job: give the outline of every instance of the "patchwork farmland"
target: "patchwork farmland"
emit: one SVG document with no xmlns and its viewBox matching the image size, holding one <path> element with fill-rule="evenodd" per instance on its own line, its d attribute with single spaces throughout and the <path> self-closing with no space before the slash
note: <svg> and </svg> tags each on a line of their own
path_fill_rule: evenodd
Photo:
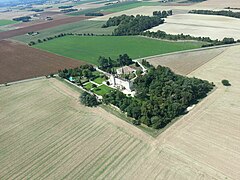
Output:
<svg viewBox="0 0 240 180">
<path fill-rule="evenodd" d="M 90 17 L 82 16 L 79 16 L 75 17 L 69 17 L 61 19 L 59 19 L 48 22 L 36 24 L 30 26 L 17 29 L 11 30 L 4 32 L 0 32 L 0 40 L 10 38 L 16 36 L 22 35 L 27 33 L 30 32 L 37 31 L 50 28 L 53 27 L 61 25 L 75 22 L 87 19 L 91 18 Z"/>
<path fill-rule="evenodd" d="M 133 126 L 99 108 L 87 108 L 78 103 L 79 93 L 62 82 L 54 79 L 39 80 L 0 88 L 0 104 L 5 104 L 1 108 L 3 113 L 0 114 L 0 135 L 1 139 L 0 170 L 1 179 L 19 179 L 27 177 L 33 179 L 51 179 L 55 178 L 76 179 L 184 179 L 240 179 L 238 168 L 240 164 L 239 154 L 237 150 L 240 146 L 239 133 L 240 126 L 239 119 L 239 88 L 239 45 L 227 49 L 223 52 L 193 72 L 188 76 L 195 76 L 212 81 L 216 84 L 217 88 L 211 95 L 206 98 L 189 113 L 170 127 L 155 139 Z M 225 87 L 220 83 L 223 78 L 229 79 L 232 85 L 231 87 Z"/>
</svg>

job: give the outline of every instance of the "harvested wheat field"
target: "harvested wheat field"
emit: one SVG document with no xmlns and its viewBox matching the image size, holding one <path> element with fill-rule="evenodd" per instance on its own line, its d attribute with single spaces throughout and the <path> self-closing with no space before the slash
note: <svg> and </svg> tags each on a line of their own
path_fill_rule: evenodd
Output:
<svg viewBox="0 0 240 180">
<path fill-rule="evenodd" d="M 32 48 L 28 46 L 19 43 L 8 41 L 2 40 L 0 43 L 0 84 L 5 83 L 41 76 L 46 75 L 57 72 L 59 69 L 70 68 L 76 67 L 86 63 L 84 62 L 75 60 L 57 55 Z"/>
<path fill-rule="evenodd" d="M 221 40 L 225 37 L 231 37 L 236 39 L 240 39 L 240 19 L 228 17 L 219 16 L 211 15 L 186 14 L 185 14 L 179 14 L 168 17 L 166 20 L 166 23 L 163 24 L 153 28 L 149 31 L 156 31 L 160 30 L 170 34 L 187 34 L 198 37 L 200 36 L 203 37 L 209 37 L 212 39 L 217 39 Z"/>
<path fill-rule="evenodd" d="M 154 66 L 156 67 L 159 65 L 168 67 L 174 71 L 174 72 L 182 75 L 186 75 L 190 73 L 200 67 L 204 64 L 211 60 L 222 53 L 228 48 L 224 47 L 221 47 L 223 48 L 207 48 L 195 50 L 184 52 L 171 53 L 169 54 L 146 58 L 145 59 Z"/>
<path fill-rule="evenodd" d="M 52 79 L 49 80 L 45 79 L 0 88 L 0 101 L 1 107 L 0 122 L 0 143 L 1 147 L 0 160 L 0 179 L 20 179 L 24 178 L 37 179 L 147 179 L 151 179 L 155 177 L 158 179 L 184 179 L 187 177 L 191 179 L 201 179 L 203 175 L 207 179 L 215 177 L 217 172 L 212 169 L 205 171 L 205 165 L 198 163 L 192 159 L 187 158 L 172 148 L 166 147 L 162 144 L 158 146 L 155 140 L 135 127 L 121 120 L 99 108 L 86 108 L 78 103 L 78 93 L 74 91 L 58 80 Z"/>
<path fill-rule="evenodd" d="M 87 108 L 78 103 L 78 93 L 62 82 L 55 79 L 44 79 L 0 88 L 0 144 L 1 148 L 0 159 L 0 179 L 20 179 L 24 178 L 35 179 L 155 179 L 229 179 L 239 179 L 240 156 L 239 152 L 240 144 L 240 97 L 240 84 L 239 80 L 240 74 L 240 46 L 232 46 L 193 72 L 188 76 L 194 76 L 212 81 L 217 85 L 216 89 L 187 114 L 155 139 L 144 133 L 135 127 L 99 108 Z M 221 83 L 221 79 L 228 79 L 233 86 L 224 87 Z"/>
</svg>

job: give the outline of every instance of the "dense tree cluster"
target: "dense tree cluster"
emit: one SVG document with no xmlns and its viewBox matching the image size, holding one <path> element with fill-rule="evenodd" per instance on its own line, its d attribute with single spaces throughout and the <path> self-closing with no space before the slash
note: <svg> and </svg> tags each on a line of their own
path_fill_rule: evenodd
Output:
<svg viewBox="0 0 240 180">
<path fill-rule="evenodd" d="M 161 18 L 167 18 L 167 17 L 172 15 L 173 13 L 173 11 L 171 10 L 167 11 L 163 10 L 164 11 L 155 11 L 153 12 L 153 16 L 159 16 Z"/>
<path fill-rule="evenodd" d="M 32 18 L 29 16 L 21 16 L 23 17 L 13 18 L 14 21 L 16 21 L 29 22 Z"/>
<path fill-rule="evenodd" d="M 126 112 L 128 116 L 134 118 L 133 124 L 140 124 L 142 123 L 153 128 L 157 129 L 165 127 L 171 120 L 185 112 L 186 108 L 195 103 L 199 100 L 205 97 L 209 91 L 211 91 L 214 85 L 206 81 L 195 78 L 190 78 L 174 74 L 169 68 L 158 66 L 157 68 L 151 67 L 146 75 L 137 77 L 134 82 L 134 86 L 136 91 L 136 97 L 128 97 L 121 92 L 117 91 L 112 92 L 103 96 L 103 102 L 107 104 L 112 104 L 118 107 L 121 111 Z"/>
<path fill-rule="evenodd" d="M 71 77 L 77 77 L 78 79 L 76 81 L 81 84 L 81 78 L 93 79 L 96 78 L 93 73 L 93 72 L 97 70 L 92 66 L 94 65 L 85 64 L 87 65 L 82 65 L 79 67 L 73 69 L 69 69 L 59 70 L 58 73 L 59 77 L 63 78 L 68 79 Z"/>
<path fill-rule="evenodd" d="M 99 68 L 109 73 L 114 73 L 114 69 L 112 68 L 117 67 L 121 67 L 126 65 L 130 65 L 134 63 L 133 62 L 131 58 L 126 54 L 122 54 L 124 55 L 119 55 L 119 56 L 116 60 L 112 60 L 110 57 L 108 58 L 100 56 L 98 60 L 99 66 Z"/>
<path fill-rule="evenodd" d="M 74 12 L 78 11 L 78 9 L 71 8 L 69 9 L 62 9 L 61 12 L 63 13 L 67 13 Z"/>
<path fill-rule="evenodd" d="M 104 14 L 99 12 L 89 12 L 84 14 L 86 15 L 84 16 L 104 16 Z"/>
<path fill-rule="evenodd" d="M 137 15 L 136 17 L 134 16 L 121 15 L 121 16 L 110 18 L 109 19 L 102 27 L 104 28 L 112 26 L 119 26 L 114 30 L 113 35 L 121 36 L 124 35 L 138 35 L 144 31 L 153 27 L 161 24 L 164 23 L 164 19 L 158 16 L 151 16 L 153 17 L 147 16 Z"/>
<path fill-rule="evenodd" d="M 86 106 L 93 107 L 98 105 L 99 104 L 97 100 L 96 96 L 90 94 L 86 92 L 83 92 L 80 97 L 80 102 Z"/>
<path fill-rule="evenodd" d="M 228 16 L 229 17 L 240 18 L 240 12 L 235 12 L 228 10 L 230 11 L 223 10 L 219 11 L 207 10 L 192 10 L 188 12 L 190 13 L 197 14 L 212 15 Z"/>
<path fill-rule="evenodd" d="M 67 5 L 58 7 L 60 9 L 66 9 L 74 7 L 71 5 Z"/>
<path fill-rule="evenodd" d="M 39 12 L 43 12 L 45 10 L 41 9 L 34 8 L 29 11 Z"/>
<path fill-rule="evenodd" d="M 222 41 L 218 40 L 213 40 L 208 37 L 196 37 L 189 35 L 180 34 L 176 35 L 168 34 L 166 32 L 158 30 L 159 31 L 155 32 L 146 31 L 142 33 L 141 34 L 141 35 L 149 37 L 154 38 L 164 39 L 177 41 L 178 40 L 193 40 L 207 42 L 209 43 L 202 46 L 205 47 L 218 45 L 229 44 L 235 43 L 240 41 L 238 40 L 236 41 L 232 38 L 224 38 Z"/>
</svg>

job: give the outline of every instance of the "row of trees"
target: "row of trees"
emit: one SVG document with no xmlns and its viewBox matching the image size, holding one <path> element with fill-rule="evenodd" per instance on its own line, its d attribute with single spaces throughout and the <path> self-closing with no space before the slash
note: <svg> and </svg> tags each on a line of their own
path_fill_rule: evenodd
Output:
<svg viewBox="0 0 240 180">
<path fill-rule="evenodd" d="M 113 35 L 119 36 L 128 35 L 138 35 L 144 31 L 153 27 L 164 23 L 164 19 L 158 16 L 151 16 L 153 17 L 147 16 L 138 15 L 135 17 L 136 16 L 131 16 L 123 15 L 121 16 L 110 18 L 109 19 L 102 27 L 104 28 L 112 26 L 119 26 L 114 30 Z"/>
<path fill-rule="evenodd" d="M 240 12 L 235 12 L 228 10 L 230 11 L 223 10 L 219 11 L 207 10 L 193 10 L 189 11 L 189 13 L 198 14 L 213 15 L 218 15 L 232 17 L 236 18 L 240 18 Z"/>
<path fill-rule="evenodd" d="M 103 102 L 107 104 L 112 104 L 118 107 L 122 111 L 126 113 L 130 117 L 134 118 L 133 123 L 134 124 L 138 125 L 142 123 L 154 128 L 157 129 L 165 127 L 171 120 L 185 112 L 186 108 L 195 103 L 202 98 L 206 96 L 209 91 L 211 91 L 214 85 L 206 81 L 195 78 L 190 78 L 174 74 L 169 68 L 158 66 L 157 68 L 151 67 L 146 75 L 137 77 L 134 83 L 134 87 L 136 91 L 136 97 L 128 97 L 123 93 L 118 91 L 114 91 L 110 93 L 103 96 Z"/>
<path fill-rule="evenodd" d="M 51 40 L 62 37 L 67 36 L 100 36 L 92 33 L 82 33 L 84 34 L 78 33 L 62 33 L 51 37 L 47 37 L 43 39 L 39 39 L 35 42 L 36 41 L 31 41 L 27 44 L 30 46 L 36 45 L 37 43 L 41 43 Z"/>
<path fill-rule="evenodd" d="M 99 12 L 89 12 L 84 14 L 86 15 L 84 16 L 104 16 L 104 14 Z"/>
<path fill-rule="evenodd" d="M 238 42 L 239 42 L 239 40 L 235 41 L 234 38 L 225 38 L 222 40 L 213 40 L 208 37 L 196 37 L 188 35 L 180 34 L 176 35 L 168 34 L 166 32 L 158 30 L 159 31 L 155 32 L 146 31 L 142 33 L 141 34 L 141 35 L 149 37 L 154 38 L 164 39 L 177 41 L 178 40 L 193 40 L 207 42 L 209 43 L 202 46 L 204 47 L 213 46 L 217 45 L 230 44 L 232 44 Z"/>
<path fill-rule="evenodd" d="M 124 55 L 119 55 L 117 59 L 116 60 L 112 60 L 110 57 L 108 58 L 101 56 L 100 56 L 98 60 L 99 66 L 99 68 L 109 73 L 115 73 L 114 71 L 114 67 L 121 67 L 126 65 L 130 65 L 134 63 L 133 62 L 131 58 L 126 54 L 122 54 Z"/>
</svg>

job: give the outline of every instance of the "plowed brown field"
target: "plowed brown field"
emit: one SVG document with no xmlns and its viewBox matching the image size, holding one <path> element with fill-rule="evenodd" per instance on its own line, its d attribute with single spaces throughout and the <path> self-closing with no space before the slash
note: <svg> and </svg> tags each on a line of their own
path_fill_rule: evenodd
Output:
<svg viewBox="0 0 240 180">
<path fill-rule="evenodd" d="M 46 75 L 56 72 L 60 69 L 75 67 L 85 63 L 83 62 L 64 57 L 50 53 L 39 50 L 29 47 L 25 45 L 14 42 L 2 40 L 0 43 L 0 84 L 30 78 Z"/>
</svg>

